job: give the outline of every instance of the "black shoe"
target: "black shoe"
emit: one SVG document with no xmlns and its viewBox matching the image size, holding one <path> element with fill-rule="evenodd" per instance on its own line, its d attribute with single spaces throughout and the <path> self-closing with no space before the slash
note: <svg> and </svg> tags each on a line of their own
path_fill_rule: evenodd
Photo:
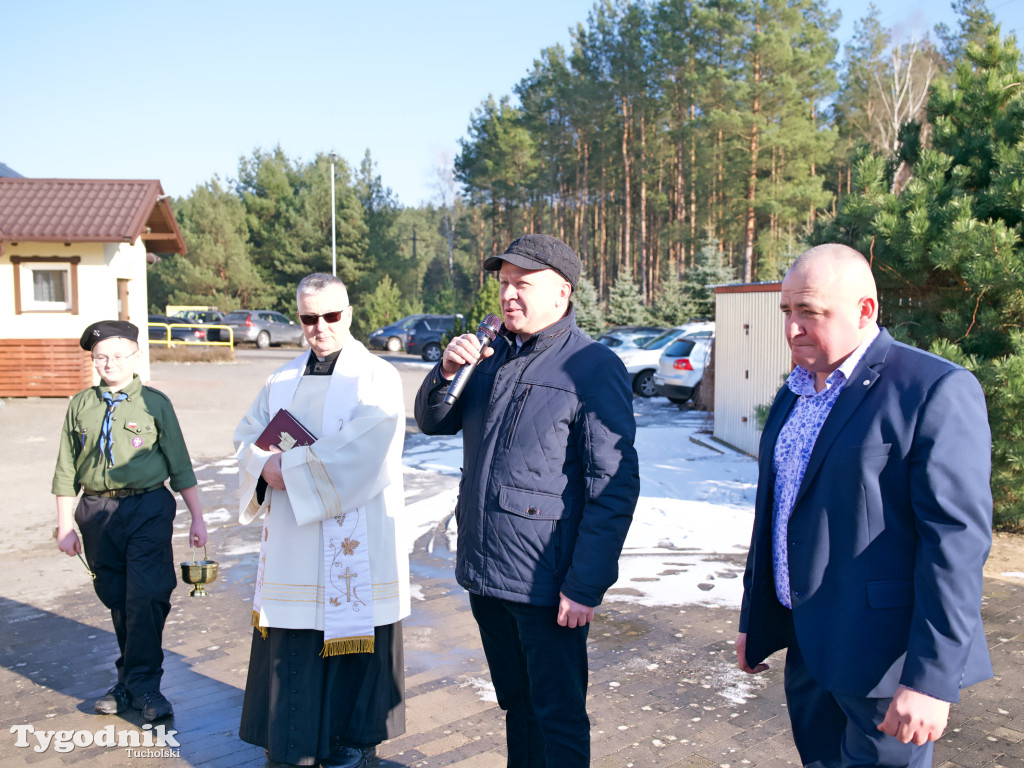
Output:
<svg viewBox="0 0 1024 768">
<path fill-rule="evenodd" d="M 130 696 L 126 688 L 123 683 L 119 683 L 108 690 L 106 694 L 95 702 L 94 709 L 97 713 L 104 714 L 119 714 L 129 708 L 130 702 Z"/>
<path fill-rule="evenodd" d="M 173 710 L 169 701 L 158 691 L 153 691 L 137 697 L 133 697 L 132 702 L 134 709 L 141 711 L 144 720 L 150 722 L 173 715 Z"/>
<path fill-rule="evenodd" d="M 321 760 L 321 767 L 326 768 L 370 768 L 377 765 L 376 745 L 363 748 L 357 748 L 342 746 L 335 749 L 328 758 Z"/>
</svg>

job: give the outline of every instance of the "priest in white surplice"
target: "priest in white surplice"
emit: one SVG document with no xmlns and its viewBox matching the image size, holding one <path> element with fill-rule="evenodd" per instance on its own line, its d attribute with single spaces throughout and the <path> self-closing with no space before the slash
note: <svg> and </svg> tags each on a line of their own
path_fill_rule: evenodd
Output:
<svg viewBox="0 0 1024 768">
<path fill-rule="evenodd" d="M 410 611 L 408 548 L 405 538 L 402 463 L 405 411 L 400 376 L 390 364 L 372 354 L 350 335 L 352 313 L 344 283 L 329 274 L 311 274 L 301 281 L 297 290 L 298 314 L 311 349 L 272 373 L 235 432 L 240 468 L 240 522 L 247 523 L 264 516 L 252 616 L 254 631 L 239 737 L 267 749 L 268 764 L 360 767 L 372 764 L 378 743 L 404 733 L 404 682 L 401 621 Z M 284 453 L 262 450 L 254 444 L 275 414 L 284 408 L 317 439 L 310 446 L 294 446 Z"/>
</svg>

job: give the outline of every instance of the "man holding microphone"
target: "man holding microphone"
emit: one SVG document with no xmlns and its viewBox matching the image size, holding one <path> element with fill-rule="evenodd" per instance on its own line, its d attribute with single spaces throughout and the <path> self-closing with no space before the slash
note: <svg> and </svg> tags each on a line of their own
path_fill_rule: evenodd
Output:
<svg viewBox="0 0 1024 768">
<path fill-rule="evenodd" d="M 579 258 L 564 242 L 546 235 L 528 234 L 513 242 L 503 254 L 486 259 L 484 269 L 499 272 L 502 326 L 494 342 L 482 350 L 479 338 L 471 333 L 453 339 L 416 394 L 416 422 L 425 434 L 464 434 L 464 467 L 456 513 L 459 531 L 456 579 L 468 592 L 500 706 L 506 711 L 508 767 L 554 766 L 572 768 L 590 765 L 586 640 L 595 609 L 617 577 L 617 563 L 640 491 L 631 390 L 624 366 L 607 348 L 590 340 L 576 325 L 571 298 L 582 270 Z M 453 403 L 445 403 L 449 385 L 464 365 L 472 375 Z"/>
</svg>

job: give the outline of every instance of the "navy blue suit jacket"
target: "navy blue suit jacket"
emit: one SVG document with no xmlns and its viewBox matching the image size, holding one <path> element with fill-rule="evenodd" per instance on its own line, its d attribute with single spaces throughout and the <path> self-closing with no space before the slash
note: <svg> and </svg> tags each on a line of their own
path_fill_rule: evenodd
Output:
<svg viewBox="0 0 1024 768">
<path fill-rule="evenodd" d="M 961 688 L 991 677 L 992 671 L 981 619 L 982 567 L 991 544 L 990 436 L 984 395 L 974 375 L 946 360 L 897 342 L 883 329 L 856 366 L 826 420 L 814 446 L 788 526 L 793 630 L 810 672 L 829 691 L 848 696 L 889 697 L 900 684 L 940 699 L 957 702 Z M 747 633 L 746 656 L 751 667 L 789 643 L 790 617 L 775 595 L 772 558 L 773 454 L 777 437 L 797 397 L 783 385 L 770 411 L 761 440 L 754 526 L 745 575 L 740 631 Z"/>
</svg>

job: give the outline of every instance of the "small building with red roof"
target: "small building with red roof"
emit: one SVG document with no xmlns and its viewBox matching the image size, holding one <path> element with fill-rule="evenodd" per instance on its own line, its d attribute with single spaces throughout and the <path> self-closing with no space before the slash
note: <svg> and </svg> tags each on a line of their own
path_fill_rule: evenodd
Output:
<svg viewBox="0 0 1024 768">
<path fill-rule="evenodd" d="M 147 265 L 168 253 L 186 254 L 186 245 L 159 180 L 133 180 L 38 179 L 0 176 L 0 396 L 67 396 L 95 383 L 90 357 L 77 343 L 84 328 L 102 319 L 128 320 L 140 328 L 141 361 L 137 369 L 144 381 L 149 379 L 148 326 Z"/>
</svg>

